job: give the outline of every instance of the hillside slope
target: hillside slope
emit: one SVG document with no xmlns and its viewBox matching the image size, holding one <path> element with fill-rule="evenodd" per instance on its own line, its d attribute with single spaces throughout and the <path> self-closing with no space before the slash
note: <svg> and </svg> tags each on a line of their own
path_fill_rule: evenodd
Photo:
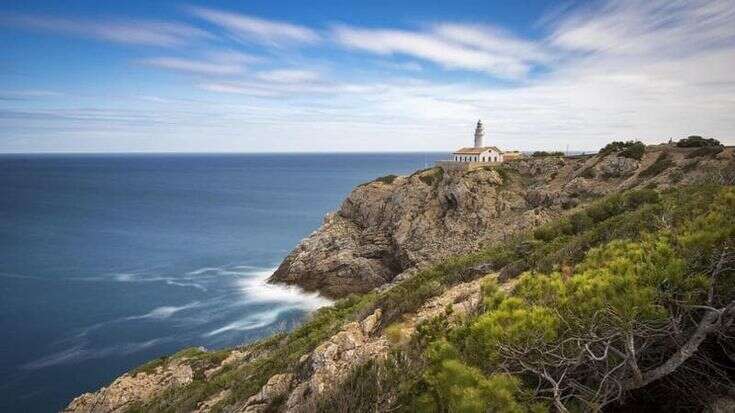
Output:
<svg viewBox="0 0 735 413">
<path fill-rule="evenodd" d="M 711 171 L 722 169 L 732 157 L 733 147 L 714 155 L 693 156 L 695 149 L 678 148 L 673 145 L 649 146 L 640 160 L 610 154 L 606 156 L 552 157 L 523 159 L 479 170 L 446 172 L 438 167 L 418 172 L 406 177 L 385 177 L 357 187 L 345 200 L 338 211 L 327 216 L 322 227 L 300 243 L 285 259 L 271 278 L 271 282 L 295 284 L 309 290 L 317 290 L 330 297 L 341 297 L 350 293 L 365 292 L 396 279 L 403 279 L 402 274 L 449 256 L 470 252 L 511 235 L 557 218 L 576 206 L 596 197 L 626 189 L 655 185 L 660 189 L 695 182 Z"/>
<path fill-rule="evenodd" d="M 147 411 L 252 412 L 281 411 L 523 411 L 623 409 L 655 411 L 683 403 L 683 396 L 695 411 L 705 404 L 720 403 L 733 378 L 717 366 L 727 362 L 735 320 L 735 256 L 729 253 L 735 239 L 735 161 L 732 147 L 717 153 L 661 145 L 647 148 L 640 161 L 615 155 L 568 158 L 528 159 L 481 171 L 440 174 L 436 168 L 405 177 L 378 180 L 355 189 L 336 214 L 292 252 L 272 279 L 295 283 L 336 296 L 362 291 L 314 313 L 310 320 L 292 332 L 238 348 L 210 352 L 194 348 L 144 365 L 96 392 L 77 397 L 65 410 L 71 412 Z M 596 323 L 597 315 L 604 311 L 608 321 L 628 316 L 624 323 Z"/>
</svg>

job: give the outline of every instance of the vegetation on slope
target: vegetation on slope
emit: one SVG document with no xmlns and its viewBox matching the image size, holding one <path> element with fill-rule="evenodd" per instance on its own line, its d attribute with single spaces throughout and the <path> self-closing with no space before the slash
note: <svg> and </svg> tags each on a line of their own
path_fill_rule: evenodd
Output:
<svg viewBox="0 0 735 413">
<path fill-rule="evenodd" d="M 721 143 L 717 140 L 713 138 L 705 138 L 695 135 L 693 135 L 686 138 L 679 140 L 676 145 L 678 147 L 685 147 L 683 148 L 692 147 L 714 147 L 721 146 Z"/>
<path fill-rule="evenodd" d="M 483 310 L 459 328 L 451 328 L 440 318 L 421 327 L 408 345 L 395 351 L 384 365 L 369 365 L 358 369 L 344 387 L 322 401 L 325 410 L 352 405 L 351 411 L 372 411 L 377 407 L 411 411 L 548 411 L 552 406 L 561 411 L 594 411 L 619 403 L 643 387 L 657 404 L 682 403 L 682 393 L 694 406 L 731 385 L 731 373 L 720 364 L 734 343 L 725 335 L 735 319 L 735 215 L 735 189 L 713 186 L 673 190 L 662 195 L 646 190 L 610 196 L 561 221 L 546 225 L 534 232 L 471 256 L 458 258 L 424 273 L 380 298 L 380 304 L 396 313 L 412 310 L 414 301 L 422 301 L 435 290 L 472 274 L 471 268 L 479 263 L 495 268 L 513 264 L 525 270 L 512 294 L 502 294 L 492 282 L 484 286 Z"/>
<path fill-rule="evenodd" d="M 212 353 L 190 350 L 171 357 L 186 357 L 196 368 L 193 383 L 173 388 L 144 405 L 132 406 L 134 411 L 191 411 L 203 400 L 219 400 L 212 411 L 230 411 L 256 393 L 275 374 L 287 372 L 304 375 L 302 359 L 349 321 L 360 320 L 378 308 L 382 309 L 381 328 L 386 329 L 454 285 L 498 271 L 501 282 L 518 277 L 520 286 L 510 294 L 501 293 L 492 284 L 484 285 L 485 305 L 461 327 L 451 327 L 444 316 L 420 325 L 413 337 L 398 337 L 387 361 L 366 364 L 353 371 L 346 383 L 316 401 L 322 411 L 373 411 L 377 410 L 432 411 L 545 411 L 556 405 L 558 409 L 585 410 L 618 404 L 621 398 L 637 397 L 637 388 L 652 389 L 658 403 L 671 393 L 671 381 L 686 380 L 687 387 L 702 386 L 701 379 L 678 379 L 679 367 L 665 375 L 663 380 L 650 380 L 650 373 L 672 356 L 710 311 L 697 306 L 705 305 L 717 309 L 719 328 L 729 311 L 720 311 L 731 297 L 732 269 L 728 262 L 713 280 L 711 256 L 733 241 L 731 216 L 726 213 L 733 196 L 731 187 L 699 186 L 660 193 L 650 189 L 634 190 L 611 195 L 573 210 L 571 214 L 531 231 L 485 247 L 474 253 L 453 257 L 427 268 L 387 290 L 349 297 L 313 314 L 305 324 L 289 334 L 281 334 L 241 349 L 252 354 L 240 362 L 225 365 L 207 378 L 201 373 L 226 357 L 228 351 Z M 686 369 L 700 369 L 713 379 L 708 388 L 715 392 L 729 374 L 712 367 L 711 358 L 724 357 L 711 333 L 684 363 Z M 633 337 L 634 366 L 626 352 L 629 335 Z M 149 371 L 169 358 L 141 367 L 141 371 Z M 427 186 L 441 178 L 426 172 Z M 719 234 L 707 242 L 706 234 Z"/>
<path fill-rule="evenodd" d="M 616 153 L 620 156 L 638 160 L 641 160 L 645 152 L 645 146 L 642 142 L 630 140 L 628 141 L 614 141 L 608 144 L 598 152 L 603 156 L 610 154 Z"/>
</svg>

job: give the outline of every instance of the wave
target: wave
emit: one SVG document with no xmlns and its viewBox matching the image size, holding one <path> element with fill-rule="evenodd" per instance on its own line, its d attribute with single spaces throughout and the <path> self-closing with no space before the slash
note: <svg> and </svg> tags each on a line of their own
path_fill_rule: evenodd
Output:
<svg viewBox="0 0 735 413">
<path fill-rule="evenodd" d="M 199 275 L 210 272 L 216 272 L 220 270 L 220 268 L 216 267 L 206 267 L 195 270 L 185 273 L 188 275 Z"/>
<path fill-rule="evenodd" d="M 235 282 L 244 303 L 248 305 L 255 304 L 271 304 L 273 309 L 253 314 L 202 335 L 204 337 L 209 337 L 229 331 L 246 331 L 266 327 L 276 322 L 282 313 L 294 310 L 309 312 L 328 305 L 332 305 L 332 300 L 326 298 L 315 292 L 306 292 L 299 287 L 277 284 L 268 284 L 267 280 L 277 268 L 256 268 L 248 267 L 249 271 L 243 271 L 221 270 L 220 273 L 235 274 L 239 276 Z"/>
<path fill-rule="evenodd" d="M 312 311 L 324 306 L 332 304 L 332 300 L 326 298 L 315 292 L 306 292 L 299 287 L 281 284 L 268 284 L 267 280 L 277 268 L 275 267 L 270 269 L 263 269 L 259 271 L 250 271 L 248 275 L 237 280 L 237 284 L 240 291 L 247 299 L 249 303 L 281 303 L 291 305 L 306 311 Z"/>
<path fill-rule="evenodd" d="M 185 305 L 177 307 L 175 306 L 164 306 L 158 307 L 147 313 L 142 315 L 126 317 L 125 320 L 153 319 L 165 319 L 170 317 L 176 313 L 184 310 L 194 308 L 200 305 L 200 301 L 196 301 Z"/>
<path fill-rule="evenodd" d="M 297 308 L 292 306 L 290 307 L 283 307 L 276 309 L 254 314 L 243 319 L 226 325 L 220 328 L 211 331 L 202 335 L 202 337 L 209 337 L 230 331 L 246 331 L 266 327 L 276 322 L 281 314 L 285 312 Z"/>
<path fill-rule="evenodd" d="M 198 283 L 188 282 L 182 282 L 170 280 L 166 280 L 166 284 L 168 285 L 172 285 L 182 287 L 190 287 L 198 289 L 205 292 L 209 290 L 208 289 L 202 285 Z"/>
</svg>

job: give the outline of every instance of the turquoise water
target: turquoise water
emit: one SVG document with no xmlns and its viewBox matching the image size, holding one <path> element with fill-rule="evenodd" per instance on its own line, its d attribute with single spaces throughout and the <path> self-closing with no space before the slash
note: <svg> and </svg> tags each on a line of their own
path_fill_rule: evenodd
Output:
<svg viewBox="0 0 735 413">
<path fill-rule="evenodd" d="M 121 373 L 144 362 L 189 346 L 222 347 L 247 342 L 296 325 L 307 312 L 329 302 L 314 294 L 303 294 L 295 289 L 265 285 L 263 281 L 298 242 L 319 226 L 326 212 L 334 210 L 355 185 L 385 174 L 408 174 L 447 154 L 163 155 L 0 155 L 0 400 L 0 412 L 51 412 L 62 408 L 73 396 L 105 385 Z"/>
</svg>

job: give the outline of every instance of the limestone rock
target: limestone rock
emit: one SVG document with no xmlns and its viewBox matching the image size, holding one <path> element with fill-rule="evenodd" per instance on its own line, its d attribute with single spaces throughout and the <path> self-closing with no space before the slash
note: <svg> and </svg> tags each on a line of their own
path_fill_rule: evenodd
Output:
<svg viewBox="0 0 735 413">
<path fill-rule="evenodd" d="M 640 165 L 639 161 L 625 157 L 611 155 L 603 158 L 596 167 L 601 173 L 603 177 L 610 178 L 618 178 L 633 175 Z"/>
<path fill-rule="evenodd" d="M 391 282 L 398 274 L 442 257 L 476 249 L 481 243 L 500 238 L 515 228 L 525 227 L 525 223 L 519 222 L 524 211 L 528 209 L 517 179 L 503 177 L 495 169 L 443 172 L 439 168 L 402 179 L 397 179 L 390 184 L 372 183 L 358 187 L 349 195 L 337 212 L 328 216 L 323 226 L 300 243 L 286 258 L 271 278 L 272 282 L 296 283 L 308 290 L 317 290 L 331 297 L 339 297 L 354 292 L 364 292 Z M 431 175 L 434 183 L 428 186 L 423 175 Z M 496 225 L 500 230 L 492 231 L 485 230 Z"/>
<path fill-rule="evenodd" d="M 369 360 L 386 356 L 389 348 L 387 340 L 382 337 L 370 337 L 370 333 L 374 331 L 378 325 L 382 314 L 381 309 L 377 310 L 360 322 L 352 322 L 345 325 L 342 330 L 317 347 L 305 361 L 309 363 L 308 370 L 310 374 L 307 378 L 294 387 L 285 404 L 287 411 L 309 411 L 311 402 L 318 396 L 331 389 L 344 380 L 354 367 L 364 364 Z"/>
<path fill-rule="evenodd" d="M 155 396 L 170 388 L 189 384 L 193 379 L 193 371 L 190 366 L 182 362 L 174 361 L 163 367 L 159 366 L 151 373 L 142 372 L 135 374 L 128 373 L 118 378 L 114 382 L 94 393 L 86 393 L 74 399 L 63 412 L 105 413 L 116 411 L 134 403 L 146 402 Z"/>
<path fill-rule="evenodd" d="M 268 411 L 270 405 L 283 397 L 291 390 L 294 380 L 293 374 L 287 373 L 275 375 L 271 377 L 258 393 L 248 399 L 242 411 L 245 413 L 259 413 Z"/>
</svg>

